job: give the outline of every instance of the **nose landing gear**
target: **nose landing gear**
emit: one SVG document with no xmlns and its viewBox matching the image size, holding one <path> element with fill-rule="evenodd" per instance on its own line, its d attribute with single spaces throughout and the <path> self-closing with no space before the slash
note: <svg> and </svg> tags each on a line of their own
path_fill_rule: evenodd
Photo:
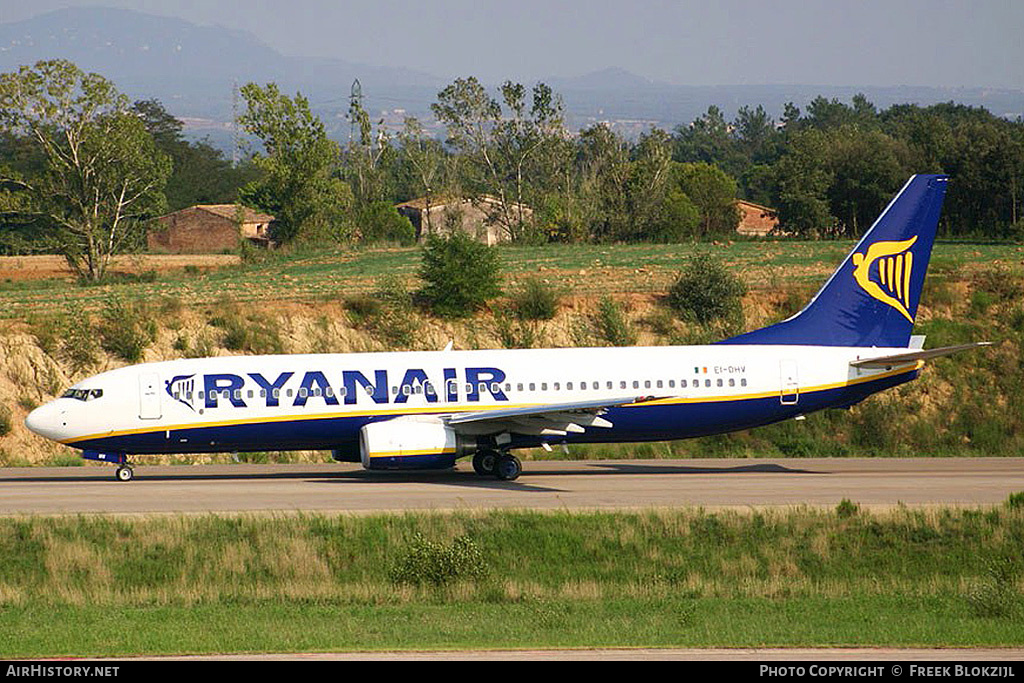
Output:
<svg viewBox="0 0 1024 683">
<path fill-rule="evenodd" d="M 84 450 L 81 456 L 84 459 L 110 463 L 119 465 L 115 472 L 115 480 L 124 482 L 131 481 L 134 477 L 134 472 L 132 467 L 128 461 L 126 453 L 114 452 L 104 452 L 92 450 Z"/>
</svg>

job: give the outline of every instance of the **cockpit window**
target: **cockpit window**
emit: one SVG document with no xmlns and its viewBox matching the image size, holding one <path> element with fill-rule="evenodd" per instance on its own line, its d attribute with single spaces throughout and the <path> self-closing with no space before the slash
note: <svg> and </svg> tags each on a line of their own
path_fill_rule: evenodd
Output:
<svg viewBox="0 0 1024 683">
<path fill-rule="evenodd" d="M 89 401 L 100 397 L 104 394 L 102 389 L 72 389 L 67 390 L 61 397 L 64 398 L 71 398 L 83 401 Z"/>
</svg>

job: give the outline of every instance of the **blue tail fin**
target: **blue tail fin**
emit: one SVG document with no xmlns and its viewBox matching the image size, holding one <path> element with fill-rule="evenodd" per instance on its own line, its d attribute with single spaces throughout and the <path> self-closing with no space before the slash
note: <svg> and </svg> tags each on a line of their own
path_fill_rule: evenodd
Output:
<svg viewBox="0 0 1024 683">
<path fill-rule="evenodd" d="M 723 341 L 724 344 L 758 344 L 903 347 L 908 345 L 932 248 L 948 178 L 943 175 L 914 175 L 905 185 L 823 287 L 803 310 L 785 321 Z"/>
</svg>

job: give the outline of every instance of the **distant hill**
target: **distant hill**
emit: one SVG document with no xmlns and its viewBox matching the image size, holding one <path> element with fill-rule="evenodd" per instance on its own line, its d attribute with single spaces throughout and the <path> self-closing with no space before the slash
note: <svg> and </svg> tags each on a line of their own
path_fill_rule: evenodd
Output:
<svg viewBox="0 0 1024 683">
<path fill-rule="evenodd" d="M 407 114 L 431 121 L 430 105 L 448 80 L 413 70 L 358 64 L 342 60 L 283 56 L 247 32 L 223 27 L 200 26 L 180 19 L 155 16 L 126 10 L 95 7 L 62 9 L 19 22 L 0 24 L 0 71 L 10 71 L 42 59 L 67 58 L 87 70 L 104 74 L 133 99 L 159 98 L 171 113 L 186 120 L 192 135 L 209 135 L 214 144 L 228 148 L 231 137 L 227 124 L 232 118 L 232 89 L 234 84 L 276 82 L 286 93 L 304 92 L 335 138 L 346 138 L 350 128 L 344 117 L 353 80 L 360 79 L 365 106 L 374 118 L 384 117 L 390 127 L 398 127 Z M 983 106 L 996 115 L 1013 118 L 1024 115 L 1024 91 L 974 88 L 890 87 L 812 85 L 676 86 L 649 80 L 614 66 L 571 78 L 543 78 L 566 102 L 568 124 L 575 129 L 599 121 L 609 121 L 627 135 L 634 135 L 654 125 L 667 129 L 693 121 L 715 104 L 731 119 L 740 106 L 762 106 L 775 118 L 790 100 L 803 109 L 817 95 L 848 101 L 860 91 L 879 108 L 905 102 L 927 105 L 951 100 L 971 106 Z M 467 64 L 465 76 L 472 75 L 472 64 Z"/>
</svg>

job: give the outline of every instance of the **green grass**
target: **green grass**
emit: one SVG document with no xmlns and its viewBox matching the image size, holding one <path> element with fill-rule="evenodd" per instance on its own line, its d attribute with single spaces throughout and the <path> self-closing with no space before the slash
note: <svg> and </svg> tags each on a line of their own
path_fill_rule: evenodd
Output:
<svg viewBox="0 0 1024 683">
<path fill-rule="evenodd" d="M 0 317 L 13 318 L 54 310 L 64 298 L 82 302 L 90 308 L 98 308 L 112 292 L 153 301 L 166 296 L 191 305 L 212 303 L 225 299 L 236 301 L 273 300 L 321 300 L 372 291 L 376 279 L 389 273 L 415 282 L 421 259 L 420 248 L 404 248 L 344 250 L 319 253 L 271 254 L 254 262 L 192 274 L 182 272 L 160 275 L 156 280 L 84 287 L 45 280 L 0 284 Z M 698 251 L 710 251 L 739 273 L 751 289 L 775 289 L 781 282 L 820 286 L 853 246 L 847 242 L 741 241 L 717 245 L 670 244 L 503 246 L 498 249 L 503 270 L 513 279 L 537 276 L 579 294 L 600 295 L 608 293 L 665 292 L 687 257 Z M 1024 275 L 1024 246 L 1005 244 L 937 244 L 932 258 L 933 273 L 957 272 L 970 264 L 1003 264 L 1010 275 Z"/>
<path fill-rule="evenodd" d="M 730 600 L 664 596 L 645 600 L 576 601 L 562 600 L 498 603 L 386 605 L 382 606 L 278 603 L 179 607 L 97 608 L 55 608 L 43 612 L 20 608 L 0 610 L 0 626 L 5 632 L 0 652 L 6 657 L 177 655 L 187 654 L 478 649 L 718 647 L 742 648 L 771 647 L 1020 647 L 1020 622 L 971 617 L 957 600 L 931 597 L 870 596 L 865 598 L 775 600 L 760 598 Z"/>
<path fill-rule="evenodd" d="M 866 512 L 860 509 L 716 513 L 685 509 L 630 513 L 476 513 L 375 516 L 263 516 L 11 518 L 0 522 L 0 657 L 381 649 L 584 647 L 923 646 L 1021 646 L 1024 611 L 1024 509 L 1010 504 L 996 509 Z M 473 571 L 436 581 L 408 582 L 395 575 L 415 552 L 419 562 L 448 562 L 459 548 L 471 550 Z M 425 542 L 443 553 L 419 553 Z"/>
</svg>

